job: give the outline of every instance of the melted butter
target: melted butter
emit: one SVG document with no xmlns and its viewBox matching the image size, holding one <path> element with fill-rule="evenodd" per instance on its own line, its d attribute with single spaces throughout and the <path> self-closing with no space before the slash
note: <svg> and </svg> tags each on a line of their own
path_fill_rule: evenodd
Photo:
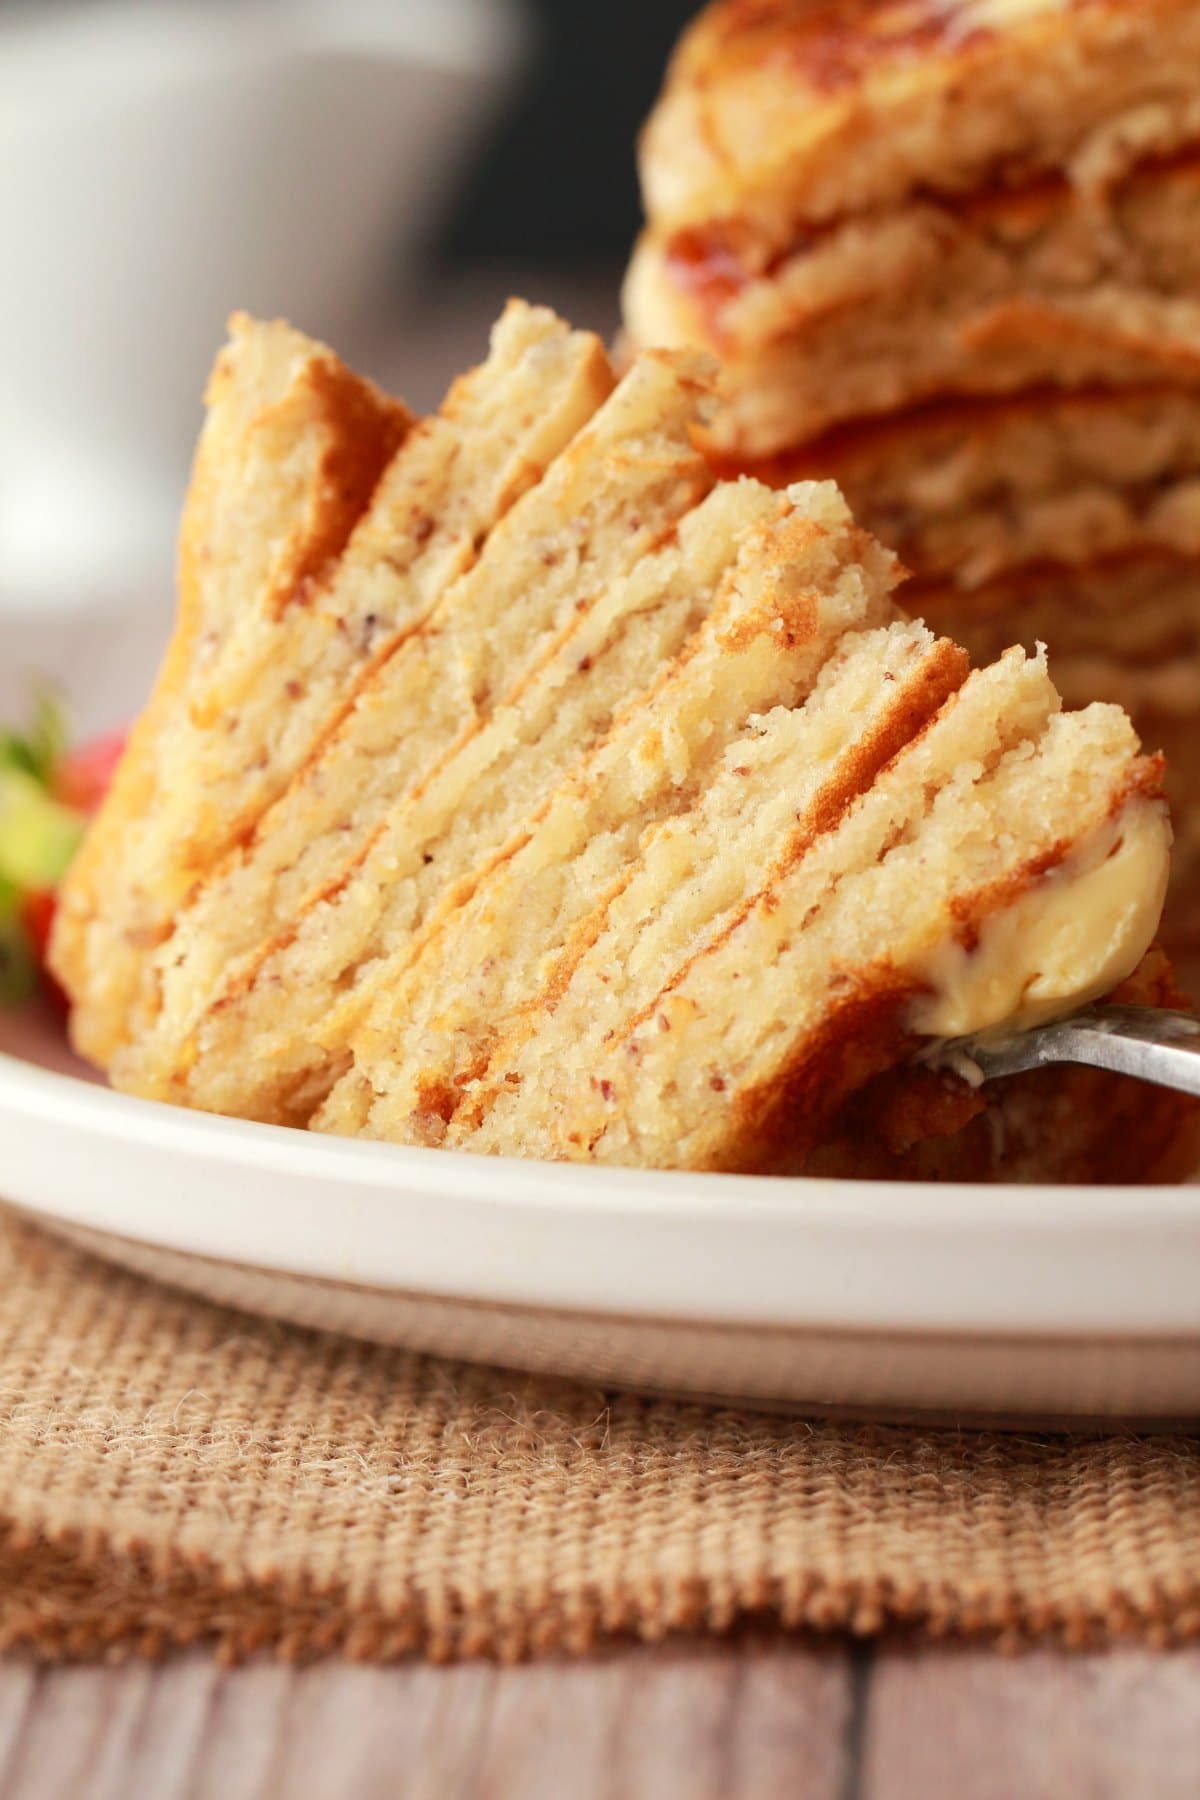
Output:
<svg viewBox="0 0 1200 1800">
<path fill-rule="evenodd" d="M 1169 869 L 1170 825 L 1162 803 L 1139 799 L 1081 844 L 1062 864 L 1022 894 L 1016 903 L 986 920 L 974 949 L 943 943 L 916 972 L 929 987 L 913 1004 L 908 1019 L 912 1030 L 938 1039 L 973 1036 L 986 1031 L 1025 1029 L 1084 1006 L 1130 976 L 1152 941 L 1161 916 Z"/>
</svg>

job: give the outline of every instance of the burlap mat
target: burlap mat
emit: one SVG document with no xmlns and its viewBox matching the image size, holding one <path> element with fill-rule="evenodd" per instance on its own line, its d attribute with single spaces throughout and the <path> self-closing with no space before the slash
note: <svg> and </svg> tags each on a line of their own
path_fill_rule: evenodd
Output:
<svg viewBox="0 0 1200 1800">
<path fill-rule="evenodd" d="M 931 1630 L 1089 1642 L 1119 1633 L 1164 1642 L 1200 1635 L 1200 1444 L 1181 1437 L 1070 1442 L 803 1423 L 620 1396 L 392 1352 L 256 1322 L 117 1273 L 22 1226 L 0 1225 L 0 1642 L 52 1656 L 149 1651 L 204 1638 L 231 1655 L 261 1648 L 300 1655 L 336 1648 L 373 1658 L 415 1650 L 440 1659 L 478 1652 L 514 1657 L 549 1648 L 583 1649 L 604 1632 L 656 1637 L 679 1627 L 725 1628 L 743 1614 L 772 1614 L 786 1624 L 870 1632 L 897 1621 Z"/>
</svg>

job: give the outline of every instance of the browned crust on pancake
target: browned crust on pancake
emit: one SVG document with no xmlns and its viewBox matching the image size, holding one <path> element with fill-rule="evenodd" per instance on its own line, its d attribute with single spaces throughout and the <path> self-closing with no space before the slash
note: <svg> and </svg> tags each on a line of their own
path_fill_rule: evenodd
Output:
<svg viewBox="0 0 1200 1800">
<path fill-rule="evenodd" d="M 754 283 L 768 281 L 830 239 L 856 215 L 848 214 L 793 228 L 785 242 L 769 242 L 751 222 L 736 215 L 680 226 L 660 240 L 663 274 L 689 300 L 702 318 L 708 340 L 718 345 L 727 335 L 721 319 L 726 306 Z M 944 221 L 946 229 L 972 234 L 1029 237 L 1081 204 L 1077 193 L 1064 174 L 1043 172 L 1018 188 L 997 183 L 962 195 L 914 197 L 914 206 L 937 209 L 934 217 Z M 1149 156 L 1113 187 L 1109 205 L 1165 179 L 1200 184 L 1200 147 L 1188 147 L 1167 156 Z"/>
<path fill-rule="evenodd" d="M 1096 1070 L 1049 1068 L 973 1090 L 950 1074 L 909 1066 L 896 1068 L 868 1082 L 843 1108 L 807 1165 L 810 1171 L 895 1179 L 944 1179 L 964 1181 L 1031 1180 L 1107 1183 L 1173 1182 L 1188 1178 L 1200 1157 L 1200 1102 Z M 1162 950 L 1153 947 L 1130 979 L 1113 992 L 1114 1001 L 1143 1006 L 1187 1007 Z"/>
<path fill-rule="evenodd" d="M 383 472 L 417 420 L 407 407 L 343 365 L 334 352 L 317 345 L 299 380 L 271 412 L 275 417 L 294 411 L 325 429 L 324 449 L 315 472 L 313 517 L 303 540 L 281 572 L 270 602 L 277 614 L 304 593 L 307 584 L 343 551 Z M 181 628 L 171 649 L 194 623 L 199 578 L 208 556 L 202 506 L 207 497 L 208 470 L 201 455 L 193 472 L 193 482 L 205 490 L 186 510 L 181 531 L 179 570 L 179 611 Z M 204 398 L 210 411 L 220 405 L 235 378 L 232 347 L 227 346 L 218 356 Z M 235 313 L 228 322 L 231 333 L 253 328 L 254 321 Z M 251 429 L 262 429 L 265 417 Z"/>
<path fill-rule="evenodd" d="M 659 103 L 642 136 L 641 161 L 649 214 L 668 224 L 694 223 L 744 207 L 776 231 L 790 220 L 821 221 L 840 212 L 896 203 L 910 193 L 1015 186 L 1067 165 L 1113 114 L 1164 102 L 1159 141 L 1142 148 L 1168 153 L 1195 139 L 1195 123 L 1180 103 L 1192 92 L 1187 65 L 1192 26 L 1187 0 L 1066 0 L 1034 11 L 971 0 L 725 0 L 704 10 L 684 34 L 672 59 Z"/>
<path fill-rule="evenodd" d="M 305 381 L 317 407 L 328 422 L 328 437 L 318 473 L 320 492 L 315 526 L 285 579 L 270 596 L 269 606 L 277 618 L 291 604 L 303 603 L 310 582 L 319 579 L 344 550 L 354 526 L 365 510 L 382 474 L 416 419 L 401 402 L 387 400 L 352 374 L 332 356 L 313 362 Z M 185 554 L 203 554 L 203 544 L 185 548 Z"/>
<path fill-rule="evenodd" d="M 1194 570 L 1200 587 L 1200 558 L 1159 546 L 1140 546 L 1081 564 L 1067 564 L 1041 559 L 999 572 L 977 587 L 966 591 L 943 575 L 923 579 L 909 573 L 901 592 L 902 606 L 912 616 L 923 616 L 923 608 L 932 601 L 958 607 L 963 624 L 970 620 L 973 610 L 1013 611 L 1016 624 L 1026 595 L 1048 585 L 1060 588 L 1064 594 L 1077 593 L 1082 604 L 1098 583 L 1126 577 L 1135 580 L 1156 570 Z"/>
<path fill-rule="evenodd" d="M 1147 338 L 1145 332 L 1091 316 L 1075 316 L 1056 309 L 1054 304 L 1024 296 L 1007 299 L 964 326 L 961 340 L 967 349 L 985 353 L 1014 345 L 1026 351 L 1035 346 L 1047 351 L 1059 346 L 1068 353 L 1084 341 L 1094 348 L 1104 346 L 1118 356 L 1127 354 L 1161 369 L 1164 377 L 1189 382 L 1200 380 L 1200 349 L 1177 338 Z"/>
<path fill-rule="evenodd" d="M 860 459 L 912 453 L 912 445 L 990 436 L 1003 430 L 1011 420 L 1044 415 L 1097 414 L 1143 405 L 1178 394 L 1178 385 L 1165 380 L 1114 388 L 1096 384 L 1064 389 L 1040 383 L 1007 394 L 943 393 L 888 412 L 859 416 L 842 422 L 818 436 L 768 456 L 740 455 L 705 445 L 707 458 L 719 480 L 749 475 L 776 489 L 801 480 L 829 478 L 842 480 Z"/>
<path fill-rule="evenodd" d="M 829 1013 L 814 1036 L 797 1048 L 771 1081 L 738 1094 L 716 1168 L 727 1170 L 759 1171 L 783 1161 L 803 1160 L 821 1137 L 839 1108 L 871 1079 L 892 1068 L 917 1048 L 920 1041 L 904 1028 L 905 1009 L 919 990 L 916 984 L 883 967 L 872 985 L 862 980 Z"/>
<path fill-rule="evenodd" d="M 797 1045 L 771 1081 L 736 1096 L 732 1125 L 721 1155 L 721 1168 L 761 1168 L 782 1160 L 802 1159 L 817 1144 L 839 1108 L 865 1083 L 911 1055 L 922 1041 L 905 1028 L 907 1005 L 922 991 L 920 985 L 882 961 L 872 981 L 862 976 L 833 1008 L 813 1037 Z M 1065 838 L 1048 847 L 1003 878 L 952 903 L 958 942 L 968 951 L 975 947 L 988 918 L 1004 911 L 1064 863 L 1077 846 L 1075 838 Z M 1124 787 L 1113 795 L 1108 815 L 1115 819 L 1133 800 L 1162 798 L 1163 758 L 1138 758 Z"/>
</svg>

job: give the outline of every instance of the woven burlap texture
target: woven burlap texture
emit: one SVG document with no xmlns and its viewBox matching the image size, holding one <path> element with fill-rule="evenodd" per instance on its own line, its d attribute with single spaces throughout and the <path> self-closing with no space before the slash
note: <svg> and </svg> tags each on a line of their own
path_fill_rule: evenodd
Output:
<svg viewBox="0 0 1200 1800">
<path fill-rule="evenodd" d="M 337 1648 L 362 1657 L 499 1655 L 583 1649 L 608 1632 L 657 1638 L 677 1628 L 725 1629 L 743 1615 L 773 1615 L 786 1625 L 872 1632 L 893 1621 L 932 1630 L 1088 1642 L 1118 1634 L 1165 1642 L 1200 1635 L 1200 1445 L 1182 1436 L 1072 1441 L 815 1424 L 618 1395 L 390 1351 L 255 1321 L 122 1274 L 22 1225 L 0 1226 L 0 1643 L 55 1656 L 88 1656 L 210 1640 L 231 1656 L 262 1648 L 299 1656 Z"/>
</svg>

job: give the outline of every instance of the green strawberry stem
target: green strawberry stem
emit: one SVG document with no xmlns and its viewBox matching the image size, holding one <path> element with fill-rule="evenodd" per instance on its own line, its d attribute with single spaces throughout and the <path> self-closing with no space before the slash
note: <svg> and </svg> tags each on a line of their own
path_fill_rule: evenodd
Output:
<svg viewBox="0 0 1200 1800">
<path fill-rule="evenodd" d="M 0 880 L 0 1006 L 15 1005 L 30 997 L 36 988 L 38 980 L 37 962 L 24 927 L 21 911 L 21 897 L 14 885 Z"/>
</svg>

